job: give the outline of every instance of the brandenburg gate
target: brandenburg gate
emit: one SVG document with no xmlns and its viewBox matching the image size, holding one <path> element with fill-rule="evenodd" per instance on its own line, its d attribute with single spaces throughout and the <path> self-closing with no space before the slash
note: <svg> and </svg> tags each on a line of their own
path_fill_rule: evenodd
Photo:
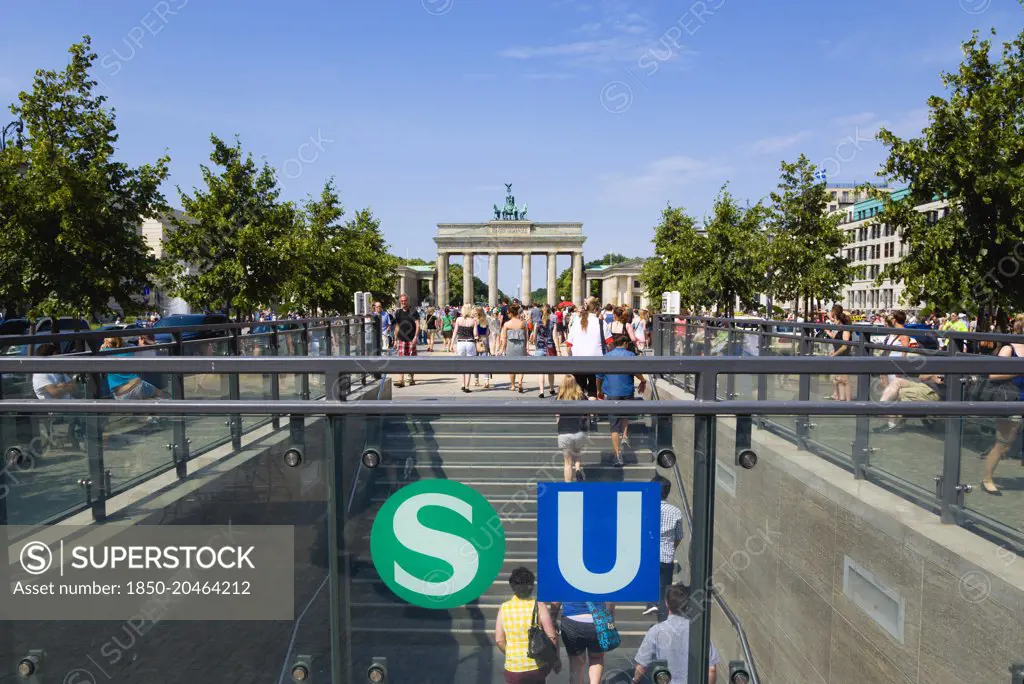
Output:
<svg viewBox="0 0 1024 684">
<path fill-rule="evenodd" d="M 488 305 L 492 307 L 498 305 L 498 256 L 504 254 L 519 254 L 522 260 L 521 302 L 531 304 L 532 277 L 531 258 L 535 253 L 547 256 L 547 304 L 557 305 L 557 275 L 556 256 L 569 253 L 572 257 L 572 302 L 581 303 L 584 294 L 583 249 L 584 236 L 581 223 L 535 223 L 527 219 L 527 206 L 517 207 L 510 184 L 506 184 L 507 194 L 504 207 L 493 206 L 493 219 L 486 223 L 472 224 L 437 224 L 438 232 L 434 239 L 437 246 L 437 303 L 449 302 L 448 281 L 449 258 L 452 254 L 463 255 L 463 303 L 473 303 L 474 259 L 485 254 L 488 258 Z"/>
</svg>

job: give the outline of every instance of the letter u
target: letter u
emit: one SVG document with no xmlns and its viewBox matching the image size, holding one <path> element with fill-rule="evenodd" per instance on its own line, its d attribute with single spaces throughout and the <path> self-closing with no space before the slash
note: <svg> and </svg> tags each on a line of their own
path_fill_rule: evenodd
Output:
<svg viewBox="0 0 1024 684">
<path fill-rule="evenodd" d="M 629 585 L 638 574 L 641 564 L 642 517 L 642 492 L 618 492 L 616 505 L 615 560 L 613 567 L 605 573 L 593 573 L 586 567 L 583 554 L 584 550 L 583 513 L 584 492 L 559 492 L 557 504 L 558 535 L 557 548 L 558 565 L 563 578 L 571 585 L 583 592 L 594 594 L 606 594 L 620 590 Z"/>
</svg>

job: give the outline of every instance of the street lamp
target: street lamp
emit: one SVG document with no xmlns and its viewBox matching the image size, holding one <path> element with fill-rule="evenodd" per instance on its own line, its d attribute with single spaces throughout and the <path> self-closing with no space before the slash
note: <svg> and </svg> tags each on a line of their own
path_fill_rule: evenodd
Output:
<svg viewBox="0 0 1024 684">
<path fill-rule="evenodd" d="M 23 139 L 22 137 L 24 129 L 23 122 L 19 119 L 8 124 L 0 130 L 0 152 L 4 151 L 8 145 L 8 139 L 12 132 L 16 135 L 16 138 L 11 138 L 11 140 L 17 147 L 21 148 Z"/>
</svg>

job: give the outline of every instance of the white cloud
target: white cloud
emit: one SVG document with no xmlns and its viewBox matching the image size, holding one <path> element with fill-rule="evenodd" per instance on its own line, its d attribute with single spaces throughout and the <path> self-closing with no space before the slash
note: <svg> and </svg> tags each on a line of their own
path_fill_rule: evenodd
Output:
<svg viewBox="0 0 1024 684">
<path fill-rule="evenodd" d="M 811 131 L 804 130 L 790 135 L 770 137 L 759 140 L 752 145 L 750 149 L 751 153 L 756 155 L 775 154 L 786 150 L 801 141 L 811 136 Z"/>
<path fill-rule="evenodd" d="M 544 61 L 556 71 L 588 69 L 606 69 L 637 66 L 646 55 L 649 61 L 655 59 L 663 66 L 670 63 L 679 64 L 696 53 L 676 39 L 681 30 L 676 24 L 663 26 L 656 24 L 645 11 L 640 10 L 627 0 L 603 0 L 600 5 L 589 10 L 591 15 L 586 22 L 568 31 L 567 35 L 576 39 L 546 44 L 525 44 L 509 46 L 497 52 L 500 57 L 521 61 L 533 60 Z M 674 28 L 674 35 L 668 32 Z"/>
<path fill-rule="evenodd" d="M 574 75 L 566 72 L 527 72 L 522 74 L 522 77 L 529 80 L 564 80 L 574 78 Z"/>
<path fill-rule="evenodd" d="M 683 155 L 677 155 L 652 161 L 637 175 L 612 174 L 604 175 L 599 179 L 603 188 L 602 197 L 628 203 L 641 203 L 653 200 L 667 200 L 681 189 L 698 183 L 711 181 L 717 183 L 733 170 L 722 162 L 702 160 Z"/>
<path fill-rule="evenodd" d="M 873 112 L 863 112 L 834 118 L 829 122 L 831 126 L 838 128 L 847 128 L 852 126 L 865 125 L 877 120 L 877 115 Z"/>
</svg>

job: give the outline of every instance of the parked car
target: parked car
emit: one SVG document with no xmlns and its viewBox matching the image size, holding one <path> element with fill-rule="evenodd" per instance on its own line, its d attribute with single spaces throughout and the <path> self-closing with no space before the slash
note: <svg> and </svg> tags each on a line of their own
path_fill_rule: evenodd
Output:
<svg viewBox="0 0 1024 684">
<path fill-rule="evenodd" d="M 70 317 L 60 317 L 56 319 L 49 317 L 44 317 L 36 321 L 35 334 L 41 335 L 46 334 L 70 334 L 76 332 L 89 332 L 91 328 L 90 324 L 85 319 Z M 72 340 L 59 342 L 58 349 L 60 354 L 66 354 L 78 351 L 86 351 L 87 348 L 94 351 L 101 345 L 101 341 L 91 339 L 87 342 Z"/>
<path fill-rule="evenodd" d="M 226 314 L 173 314 L 159 320 L 152 326 L 154 330 L 161 328 L 167 328 L 219 324 L 230 322 Z M 227 330 L 217 330 L 215 331 L 202 331 L 186 332 L 182 334 L 182 341 L 205 339 L 227 336 Z M 173 335 L 169 333 L 162 333 L 154 332 L 154 338 L 158 344 L 174 342 Z"/>
</svg>

